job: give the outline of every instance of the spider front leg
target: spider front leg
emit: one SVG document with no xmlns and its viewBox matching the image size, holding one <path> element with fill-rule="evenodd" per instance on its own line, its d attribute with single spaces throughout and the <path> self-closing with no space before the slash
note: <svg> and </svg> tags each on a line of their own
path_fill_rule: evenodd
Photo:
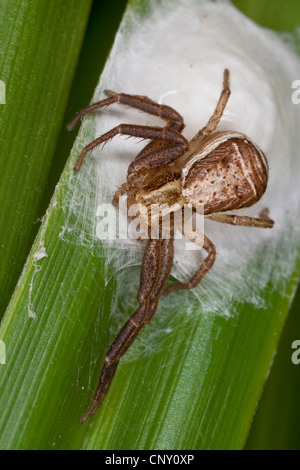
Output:
<svg viewBox="0 0 300 470">
<path fill-rule="evenodd" d="M 214 112 L 210 118 L 207 124 L 194 136 L 191 142 L 193 142 L 201 140 L 205 137 L 212 133 L 217 127 L 220 121 L 223 114 L 229 98 L 231 93 L 229 79 L 229 70 L 225 68 L 224 72 L 223 85 L 223 89 Z"/>
<path fill-rule="evenodd" d="M 174 251 L 173 246 L 173 239 L 149 239 L 143 259 L 140 280 L 140 286 L 137 297 L 139 307 L 122 328 L 106 354 L 103 367 L 96 392 L 91 406 L 85 413 L 81 419 L 81 423 L 94 414 L 102 402 L 108 390 L 111 383 L 120 359 L 125 353 L 145 326 L 153 317 L 157 309 L 159 297 L 169 277 L 173 262 Z"/>
<path fill-rule="evenodd" d="M 164 296 L 175 290 L 179 290 L 190 289 L 195 288 L 210 270 L 215 262 L 216 254 L 216 250 L 214 245 L 205 235 L 198 231 L 194 231 L 192 227 L 186 227 L 183 233 L 187 238 L 201 247 L 208 253 L 208 255 L 199 268 L 189 281 L 185 283 L 178 283 L 164 289 L 163 294 Z"/>
<path fill-rule="evenodd" d="M 74 169 L 77 171 L 80 169 L 86 153 L 94 149 L 94 148 L 118 135 L 126 135 L 139 138 L 153 140 L 160 140 L 172 144 L 172 150 L 168 149 L 168 147 L 162 147 L 160 152 L 157 152 L 156 159 L 153 159 L 151 167 L 160 166 L 162 161 L 166 165 L 173 162 L 178 158 L 178 154 L 182 155 L 188 147 L 188 143 L 184 136 L 175 130 L 168 128 L 135 125 L 121 124 L 101 136 L 86 146 L 82 151 L 75 165 Z"/>
<path fill-rule="evenodd" d="M 80 119 L 90 113 L 96 110 L 110 105 L 116 103 L 118 103 L 129 106 L 133 108 L 138 109 L 152 115 L 160 117 L 167 122 L 167 126 L 179 132 L 184 128 L 183 118 L 176 110 L 169 106 L 157 103 L 145 96 L 135 95 L 130 95 L 123 93 L 117 93 L 107 89 L 104 93 L 110 97 L 108 98 L 97 102 L 81 110 L 66 127 L 69 131 L 73 129 Z"/>
</svg>

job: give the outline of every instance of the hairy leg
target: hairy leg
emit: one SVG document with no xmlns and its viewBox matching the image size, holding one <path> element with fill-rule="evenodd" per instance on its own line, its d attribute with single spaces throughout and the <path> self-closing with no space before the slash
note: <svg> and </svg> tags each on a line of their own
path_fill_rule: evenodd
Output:
<svg viewBox="0 0 300 470">
<path fill-rule="evenodd" d="M 181 154 L 188 148 L 188 143 L 184 136 L 172 129 L 166 128 L 125 124 L 120 124 L 95 140 L 86 146 L 82 151 L 75 165 L 74 169 L 77 171 L 80 169 L 86 153 L 90 151 L 99 145 L 113 138 L 118 134 L 152 140 L 162 140 L 171 144 L 172 144 L 172 152 L 166 152 L 166 150 L 163 146 L 161 154 L 158 156 L 156 161 L 157 167 L 166 162 L 170 163 L 177 158 L 177 153 L 173 156 L 174 149 Z"/>
<path fill-rule="evenodd" d="M 223 89 L 213 115 L 210 118 L 208 122 L 193 138 L 190 142 L 194 142 L 205 137 L 214 131 L 218 125 L 223 114 L 229 98 L 231 93 L 230 89 L 229 78 L 229 70 L 225 68 L 224 72 L 223 85 Z"/>
<path fill-rule="evenodd" d="M 269 218 L 267 212 L 262 213 L 260 218 L 249 217 L 247 216 L 242 216 L 231 214 L 225 214 L 219 213 L 206 216 L 208 219 L 219 222 L 233 225 L 238 226 L 256 227 L 265 228 L 272 228 L 274 225 L 274 221 Z"/>
<path fill-rule="evenodd" d="M 121 329 L 105 356 L 104 363 L 99 382 L 92 404 L 82 417 L 81 422 L 84 422 L 88 418 L 94 414 L 102 402 L 108 390 L 120 359 L 125 353 L 141 331 L 145 326 L 153 317 L 157 309 L 159 298 L 170 274 L 173 262 L 174 251 L 173 246 L 173 239 L 166 240 L 154 239 L 150 239 L 146 248 L 141 269 L 140 286 L 137 297 L 139 307 Z"/>
<path fill-rule="evenodd" d="M 109 98 L 102 100 L 87 107 L 81 110 L 67 126 L 67 130 L 72 130 L 80 119 L 86 115 L 96 110 L 110 105 L 114 103 L 120 103 L 143 111 L 149 114 L 160 117 L 167 122 L 168 127 L 181 132 L 184 127 L 183 117 L 175 110 L 167 105 L 159 104 L 145 96 L 134 95 L 130 95 L 122 93 L 118 93 L 108 90 L 104 91 Z"/>
<path fill-rule="evenodd" d="M 199 268 L 189 281 L 184 283 L 180 283 L 174 284 L 167 288 L 163 290 L 163 295 L 166 295 L 175 290 L 191 289 L 197 286 L 200 282 L 211 269 L 215 261 L 216 254 L 216 250 L 214 245 L 204 234 L 195 231 L 186 227 L 184 233 L 186 237 L 204 249 L 208 254 L 208 255 Z"/>
</svg>

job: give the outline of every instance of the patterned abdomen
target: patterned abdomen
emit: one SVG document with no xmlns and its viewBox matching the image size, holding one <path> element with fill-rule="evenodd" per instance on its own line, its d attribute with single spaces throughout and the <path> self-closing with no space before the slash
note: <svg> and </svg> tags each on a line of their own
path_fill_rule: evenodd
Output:
<svg viewBox="0 0 300 470">
<path fill-rule="evenodd" d="M 228 132 L 221 132 L 211 136 L 204 142 L 200 153 L 189 158 L 182 170 L 182 193 L 188 203 L 195 205 L 204 205 L 204 214 L 235 210 L 252 205 L 258 201 L 266 190 L 268 178 L 268 164 L 265 156 L 261 150 L 243 134 Z"/>
</svg>

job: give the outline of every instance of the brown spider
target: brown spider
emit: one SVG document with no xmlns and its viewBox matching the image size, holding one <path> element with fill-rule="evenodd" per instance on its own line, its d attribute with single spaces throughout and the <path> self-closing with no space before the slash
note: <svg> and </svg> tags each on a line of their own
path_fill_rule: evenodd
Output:
<svg viewBox="0 0 300 470">
<path fill-rule="evenodd" d="M 97 109 L 117 102 L 143 111 L 163 119 L 167 123 L 165 127 L 160 127 L 120 124 L 85 147 L 81 153 L 75 166 L 75 171 L 79 170 L 86 154 L 100 144 L 120 134 L 151 140 L 129 166 L 127 180 L 116 193 L 113 199 L 115 206 L 121 196 L 127 193 L 129 207 L 135 203 L 143 204 L 149 212 L 151 204 L 167 203 L 174 215 L 174 206 L 180 211 L 186 203 L 195 208 L 201 204 L 204 208 L 204 215 L 212 220 L 233 225 L 267 228 L 273 227 L 274 222 L 269 219 L 267 209 L 257 218 L 224 213 L 251 206 L 260 199 L 266 190 L 268 178 L 268 164 L 264 153 L 247 137 L 243 134 L 232 131 L 214 132 L 221 118 L 230 95 L 229 71 L 225 68 L 223 87 L 216 109 L 206 125 L 188 142 L 181 133 L 184 127 L 183 117 L 172 108 L 155 102 L 146 97 L 106 91 L 107 98 L 80 111 L 68 126 L 68 130 L 72 130 L 80 118 Z M 172 267 L 174 251 L 173 247 L 174 233 L 168 240 L 161 237 L 148 240 L 142 263 L 139 290 L 137 296 L 139 306 L 122 328 L 106 354 L 98 386 L 92 404 L 82 417 L 82 422 L 95 413 L 107 393 L 120 359 L 156 312 L 160 295 L 168 294 L 174 290 L 194 288 L 213 266 L 216 254 L 215 245 L 204 235 L 182 227 L 184 235 L 204 248 L 208 255 L 200 267 L 188 282 L 175 284 L 165 288 Z"/>
</svg>

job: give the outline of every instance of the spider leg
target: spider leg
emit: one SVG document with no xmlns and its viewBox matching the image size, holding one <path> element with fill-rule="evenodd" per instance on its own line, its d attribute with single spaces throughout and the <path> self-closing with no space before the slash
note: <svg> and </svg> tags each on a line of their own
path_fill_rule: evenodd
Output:
<svg viewBox="0 0 300 470">
<path fill-rule="evenodd" d="M 194 231 L 192 228 L 186 227 L 183 233 L 189 239 L 200 246 L 204 248 L 208 255 L 201 265 L 200 267 L 188 282 L 174 284 L 167 288 L 163 291 L 162 295 L 166 295 L 175 290 L 191 289 L 197 286 L 200 282 L 211 269 L 215 261 L 216 254 L 216 250 L 214 245 L 205 235 L 198 231 Z"/>
<path fill-rule="evenodd" d="M 117 190 L 113 198 L 113 205 L 117 205 L 120 197 L 126 193 L 129 189 L 133 187 L 136 179 L 147 170 L 151 169 L 164 167 L 173 163 L 184 154 L 188 147 L 188 143 L 177 143 L 179 142 L 171 143 L 165 140 L 154 140 L 149 143 L 137 156 L 129 165 L 127 173 L 127 183 L 124 183 L 121 188 Z M 127 187 L 126 191 L 123 190 Z M 166 127 L 161 129 L 167 129 Z"/>
<path fill-rule="evenodd" d="M 112 202 L 113 207 L 114 206 L 117 206 L 120 198 L 126 194 L 130 189 L 130 186 L 128 182 L 126 180 L 126 182 L 122 184 L 122 186 L 118 188 L 114 195 Z"/>
<path fill-rule="evenodd" d="M 190 142 L 194 142 L 197 140 L 201 140 L 215 130 L 219 123 L 231 93 L 229 81 L 229 69 L 224 69 L 223 89 L 219 99 L 217 105 L 213 114 L 210 118 L 208 122 L 193 138 Z"/>
<path fill-rule="evenodd" d="M 117 205 L 120 197 L 130 190 L 134 185 L 135 180 L 138 179 L 139 175 L 143 172 L 150 169 L 163 167 L 175 162 L 180 157 L 184 154 L 188 147 L 188 143 L 171 143 L 167 141 L 156 140 L 151 142 L 146 146 L 129 166 L 127 174 L 127 181 L 115 192 L 113 199 L 113 205 Z"/>
<path fill-rule="evenodd" d="M 157 140 L 161 140 L 171 143 L 172 151 L 167 151 L 168 147 L 162 149 L 163 159 L 169 163 L 178 157 L 173 157 L 174 147 L 179 151 L 181 151 L 181 155 L 188 147 L 188 143 L 184 136 L 178 132 L 170 128 L 166 128 L 125 124 L 120 124 L 95 140 L 86 146 L 82 151 L 75 165 L 74 169 L 78 171 L 80 168 L 87 152 L 90 151 L 99 145 L 113 138 L 118 134 L 142 138 L 142 139 Z M 157 165 L 161 165 L 161 158 L 159 158 Z"/>
<path fill-rule="evenodd" d="M 117 93 L 106 89 L 105 93 L 110 97 L 114 97 L 120 103 L 135 108 L 152 115 L 157 116 L 161 118 L 167 122 L 167 126 L 179 132 L 181 132 L 184 127 L 183 117 L 173 108 L 164 104 L 160 104 L 152 100 L 145 96 L 135 95 L 130 95 L 122 93 Z"/>
<path fill-rule="evenodd" d="M 225 214 L 220 213 L 216 214 L 212 214 L 207 216 L 205 216 L 211 220 L 219 222 L 233 225 L 238 226 L 257 227 L 264 228 L 272 228 L 274 225 L 274 221 L 270 219 L 266 213 L 262 213 L 260 218 L 257 218 L 245 216 L 240 216 L 233 214 Z"/>
<path fill-rule="evenodd" d="M 152 142 L 149 144 L 154 144 L 150 149 L 148 146 L 143 150 L 147 150 L 147 152 L 143 152 L 143 155 L 139 154 L 137 158 L 129 165 L 128 170 L 128 178 L 132 178 L 139 173 L 152 168 L 159 168 L 170 164 L 174 162 L 181 156 L 182 156 L 187 149 L 189 145 L 182 140 L 182 142 L 175 142 L 170 144 L 168 141 L 160 142 L 155 146 L 156 142 Z"/>
<path fill-rule="evenodd" d="M 81 110 L 67 126 L 67 130 L 72 130 L 80 119 L 86 115 L 100 108 L 108 106 L 114 103 L 118 103 L 123 104 L 161 118 L 166 121 L 168 126 L 179 132 L 184 128 L 184 124 L 182 116 L 175 110 L 173 108 L 166 105 L 160 104 L 144 96 L 134 95 L 130 95 L 122 93 L 118 93 L 108 90 L 105 91 L 108 98 L 93 104 Z"/>
<path fill-rule="evenodd" d="M 137 297 L 139 307 L 123 326 L 106 354 L 99 382 L 92 404 L 82 417 L 81 422 L 84 422 L 88 418 L 94 414 L 102 402 L 108 390 L 120 359 L 128 349 L 145 326 L 153 317 L 157 309 L 159 297 L 169 277 L 173 262 L 174 249 L 173 248 L 173 239 L 150 239 L 146 248 L 142 264 L 140 280 L 140 286 Z"/>
</svg>

